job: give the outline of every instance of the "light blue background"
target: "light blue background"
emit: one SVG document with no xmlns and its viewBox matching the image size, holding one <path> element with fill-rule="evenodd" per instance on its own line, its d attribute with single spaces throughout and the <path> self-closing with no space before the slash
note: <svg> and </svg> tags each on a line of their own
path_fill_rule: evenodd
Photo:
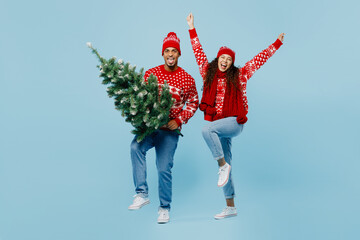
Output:
<svg viewBox="0 0 360 240">
<path fill-rule="evenodd" d="M 359 104 L 359 1 L 331 1 L 319 0 L 287 1 L 283 0 L 261 1 L 116 1 L 112 0 L 98 1 L 16 1 L 2 0 L 0 6 L 1 41 L 0 48 L 0 240 L 50 240 L 177 239 L 247 239 L 251 240 L 326 239 L 354 239 L 358 238 L 360 189 Z M 153 150 L 148 155 L 148 176 L 151 204 L 140 211 L 132 212 L 127 210 L 134 194 L 129 153 L 129 144 L 133 137 L 130 133 L 131 128 L 114 108 L 113 100 L 108 98 L 98 75 L 97 60 L 84 43 L 91 41 L 104 57 L 116 56 L 146 69 L 163 63 L 161 52 L 162 41 L 168 32 L 175 31 L 181 39 L 182 55 L 178 63 L 196 79 L 198 91 L 201 91 L 201 79 L 190 44 L 185 17 L 191 10 L 194 14 L 197 30 L 205 51 L 210 59 L 214 58 L 220 46 L 226 45 L 236 50 L 236 65 L 242 65 L 274 41 L 281 32 L 286 32 L 284 44 L 274 56 L 255 74 L 248 84 L 249 120 L 242 134 L 233 141 L 233 173 L 236 185 L 238 217 L 217 222 L 211 217 L 225 206 L 222 191 L 216 187 L 217 167 L 201 136 L 201 129 L 204 124 L 202 112 L 198 111 L 184 128 L 175 157 L 171 224 L 157 225 L 157 177 Z"/>
</svg>

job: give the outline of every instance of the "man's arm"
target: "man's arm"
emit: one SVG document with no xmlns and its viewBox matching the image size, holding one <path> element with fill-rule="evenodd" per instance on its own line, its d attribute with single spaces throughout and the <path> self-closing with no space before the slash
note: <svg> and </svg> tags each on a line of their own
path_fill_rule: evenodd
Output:
<svg viewBox="0 0 360 240">
<path fill-rule="evenodd" d="M 191 79 L 192 79 L 191 85 L 188 90 L 186 94 L 186 105 L 185 109 L 182 110 L 175 119 L 169 122 L 169 123 L 172 122 L 172 126 L 176 128 L 181 126 L 182 124 L 186 124 L 188 121 L 195 113 L 198 108 L 199 103 L 198 94 L 196 88 L 195 81 L 192 77 Z M 177 127 L 176 126 L 172 121 L 176 121 Z"/>
</svg>

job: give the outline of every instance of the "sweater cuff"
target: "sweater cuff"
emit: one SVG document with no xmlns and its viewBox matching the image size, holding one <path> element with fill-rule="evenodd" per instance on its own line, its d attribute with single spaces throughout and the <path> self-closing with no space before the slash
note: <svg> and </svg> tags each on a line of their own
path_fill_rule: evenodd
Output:
<svg viewBox="0 0 360 240">
<path fill-rule="evenodd" d="M 181 127 L 182 123 L 180 119 L 176 118 L 173 120 L 175 120 L 179 127 Z"/>
<path fill-rule="evenodd" d="M 273 45 L 276 49 L 277 51 L 283 43 L 278 39 L 273 43 Z"/>
<path fill-rule="evenodd" d="M 193 29 L 189 29 L 190 38 L 192 39 L 196 37 L 197 37 L 197 33 L 195 28 Z"/>
</svg>

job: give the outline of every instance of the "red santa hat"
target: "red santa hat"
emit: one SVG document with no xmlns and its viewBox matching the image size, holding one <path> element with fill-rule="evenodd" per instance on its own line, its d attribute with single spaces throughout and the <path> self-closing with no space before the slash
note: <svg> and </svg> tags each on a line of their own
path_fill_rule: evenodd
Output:
<svg viewBox="0 0 360 240">
<path fill-rule="evenodd" d="M 171 47 L 176 48 L 179 52 L 180 56 L 181 55 L 180 44 L 180 40 L 174 32 L 169 32 L 171 33 L 168 33 L 167 37 L 165 37 L 163 41 L 162 52 L 162 56 L 163 54 L 165 49 L 169 47 Z"/>
<path fill-rule="evenodd" d="M 218 58 L 223 54 L 227 54 L 231 56 L 234 63 L 235 61 L 235 52 L 229 48 L 225 46 L 224 46 L 220 48 L 218 52 L 217 57 Z"/>
</svg>

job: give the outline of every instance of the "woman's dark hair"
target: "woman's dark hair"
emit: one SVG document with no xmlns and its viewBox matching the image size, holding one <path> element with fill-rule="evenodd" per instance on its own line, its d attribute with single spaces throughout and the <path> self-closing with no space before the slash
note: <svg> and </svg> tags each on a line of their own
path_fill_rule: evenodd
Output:
<svg viewBox="0 0 360 240">
<path fill-rule="evenodd" d="M 230 88 L 230 86 L 234 87 L 241 90 L 241 86 L 239 86 L 239 73 L 240 69 L 239 68 L 234 66 L 234 62 L 226 72 L 226 84 L 227 88 Z M 204 81 L 204 86 L 205 88 L 210 87 L 213 81 L 218 68 L 218 58 L 216 58 L 208 64 L 208 66 Z"/>
</svg>

